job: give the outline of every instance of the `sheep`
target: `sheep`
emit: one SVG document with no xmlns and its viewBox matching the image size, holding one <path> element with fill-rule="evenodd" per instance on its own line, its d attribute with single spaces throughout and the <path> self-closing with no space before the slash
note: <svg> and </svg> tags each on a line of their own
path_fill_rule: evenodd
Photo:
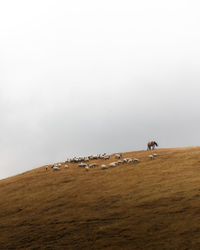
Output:
<svg viewBox="0 0 200 250">
<path fill-rule="evenodd" d="M 115 162 L 113 162 L 109 164 L 109 167 L 113 167 L 117 166 L 117 163 Z"/>
<path fill-rule="evenodd" d="M 105 155 L 107 154 L 105 153 L 101 154 L 100 153 L 99 159 L 104 159 Z"/>
<path fill-rule="evenodd" d="M 98 159 L 98 155 L 92 155 L 88 157 L 90 160 Z"/>
<path fill-rule="evenodd" d="M 106 160 L 110 159 L 110 156 L 109 155 L 105 155 L 104 158 L 104 160 Z"/>
<path fill-rule="evenodd" d="M 127 163 L 132 163 L 134 161 L 132 159 L 128 158 L 127 161 Z"/>
<path fill-rule="evenodd" d="M 101 169 L 104 170 L 109 168 L 107 166 L 103 164 L 102 166 L 101 164 Z"/>
<path fill-rule="evenodd" d="M 115 159 L 120 159 L 122 156 L 121 152 L 120 154 L 115 154 Z"/>
<path fill-rule="evenodd" d="M 152 160 L 153 160 L 154 156 L 152 155 L 147 156 Z"/>
<path fill-rule="evenodd" d="M 139 161 L 139 159 L 135 158 L 133 160 L 134 163 L 138 163 Z"/>
<path fill-rule="evenodd" d="M 84 157 L 86 156 L 80 157 L 66 158 L 68 159 L 64 162 L 67 163 L 71 163 L 86 162 L 91 160 L 100 159 L 109 159 L 110 157 L 105 154 L 107 153 L 103 153 L 99 154 L 91 155 Z"/>
<path fill-rule="evenodd" d="M 124 162 L 122 160 L 118 160 L 117 162 L 118 164 L 122 164 Z"/>
<path fill-rule="evenodd" d="M 79 162 L 79 159 L 76 157 L 74 157 L 70 159 L 67 161 L 70 163 L 75 163 Z"/>
<path fill-rule="evenodd" d="M 78 164 L 78 167 L 86 167 L 88 165 L 86 163 L 80 162 L 82 163 Z"/>
<path fill-rule="evenodd" d="M 127 163 L 128 161 L 127 157 L 126 159 L 125 157 L 123 160 L 123 163 Z"/>
<path fill-rule="evenodd" d="M 158 154 L 154 153 L 153 155 L 154 157 L 158 156 Z"/>
<path fill-rule="evenodd" d="M 132 161 L 132 159 L 130 158 L 124 158 L 123 161 L 123 163 L 131 163 Z"/>
<path fill-rule="evenodd" d="M 57 164 L 53 164 L 52 167 L 52 168 L 55 167 L 59 167 L 60 168 L 61 167 L 61 163 L 55 163 Z"/>
<path fill-rule="evenodd" d="M 89 167 L 92 168 L 98 166 L 97 163 L 93 163 L 89 164 Z"/>
<path fill-rule="evenodd" d="M 80 161 L 79 160 L 78 158 L 74 158 L 74 162 L 76 163 Z"/>
<path fill-rule="evenodd" d="M 67 169 L 70 167 L 68 165 L 64 165 L 64 168 Z"/>
<path fill-rule="evenodd" d="M 53 169 L 55 171 L 57 171 L 61 169 L 57 166 L 54 166 Z"/>
<path fill-rule="evenodd" d="M 89 167 L 87 166 L 85 166 L 85 170 L 88 171 L 89 169 Z"/>
</svg>

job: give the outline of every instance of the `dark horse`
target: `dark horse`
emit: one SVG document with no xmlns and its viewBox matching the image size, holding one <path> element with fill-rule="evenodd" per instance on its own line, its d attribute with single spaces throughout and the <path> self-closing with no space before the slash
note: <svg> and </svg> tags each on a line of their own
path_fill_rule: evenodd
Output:
<svg viewBox="0 0 200 250">
<path fill-rule="evenodd" d="M 152 142 L 148 142 L 147 146 L 147 150 L 152 150 L 156 147 L 158 147 L 158 144 L 154 141 L 150 141 Z"/>
</svg>

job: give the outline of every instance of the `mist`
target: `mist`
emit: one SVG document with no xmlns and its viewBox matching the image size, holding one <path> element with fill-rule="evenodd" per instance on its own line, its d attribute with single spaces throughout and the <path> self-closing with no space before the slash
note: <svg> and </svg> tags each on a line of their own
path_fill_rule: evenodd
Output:
<svg viewBox="0 0 200 250">
<path fill-rule="evenodd" d="M 170 1 L 166 2 L 154 1 L 142 1 L 138 2 L 128 1 L 48 1 L 44 0 L 31 2 L 23 1 L 4 1 L 0 6 L 0 110 L 1 118 L 0 129 L 1 133 L 0 146 L 0 179 L 5 178 L 46 164 L 64 160 L 72 156 L 87 155 L 95 153 L 109 153 L 139 150 L 146 150 L 146 145 L 149 140 L 157 140 L 160 147 L 179 147 L 199 145 L 200 137 L 199 133 L 200 119 L 197 111 L 200 104 L 199 93 L 200 89 L 199 80 L 200 54 L 199 5 L 198 1 Z"/>
</svg>

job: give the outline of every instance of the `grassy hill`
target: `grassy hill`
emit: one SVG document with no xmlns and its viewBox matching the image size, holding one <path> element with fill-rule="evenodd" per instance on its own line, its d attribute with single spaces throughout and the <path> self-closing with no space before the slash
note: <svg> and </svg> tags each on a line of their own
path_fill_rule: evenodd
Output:
<svg viewBox="0 0 200 250">
<path fill-rule="evenodd" d="M 140 159 L 140 163 L 136 164 L 132 163 L 122 165 L 102 171 L 99 166 L 86 172 L 84 168 L 77 168 L 77 164 L 69 164 L 70 168 L 55 172 L 50 168 L 47 172 L 44 166 L 10 178 L 0 180 L 0 249 L 200 249 L 200 147 L 186 148 L 164 149 L 153 150 L 160 155 L 152 161 L 147 157 L 151 152 L 141 151 L 124 153 L 122 157 L 136 157 Z M 92 161 L 103 164 L 104 160 Z M 113 162 L 113 155 L 109 161 Z"/>
</svg>

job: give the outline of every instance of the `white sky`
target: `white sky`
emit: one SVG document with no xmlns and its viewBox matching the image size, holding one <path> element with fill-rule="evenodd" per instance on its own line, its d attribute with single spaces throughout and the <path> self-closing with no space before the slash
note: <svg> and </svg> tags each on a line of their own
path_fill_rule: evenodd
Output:
<svg viewBox="0 0 200 250">
<path fill-rule="evenodd" d="M 199 133 L 200 121 L 198 109 L 200 102 L 199 94 L 200 90 L 200 28 L 199 1 L 108 1 L 71 1 L 19 1 L 8 1 L 0 2 L 0 113 L 1 117 L 0 130 L 0 178 L 4 178 L 51 162 L 62 161 L 71 156 L 86 155 L 93 153 L 129 151 L 142 149 L 146 149 L 147 140 L 156 139 L 161 147 L 169 147 L 199 145 L 200 137 Z"/>
</svg>

